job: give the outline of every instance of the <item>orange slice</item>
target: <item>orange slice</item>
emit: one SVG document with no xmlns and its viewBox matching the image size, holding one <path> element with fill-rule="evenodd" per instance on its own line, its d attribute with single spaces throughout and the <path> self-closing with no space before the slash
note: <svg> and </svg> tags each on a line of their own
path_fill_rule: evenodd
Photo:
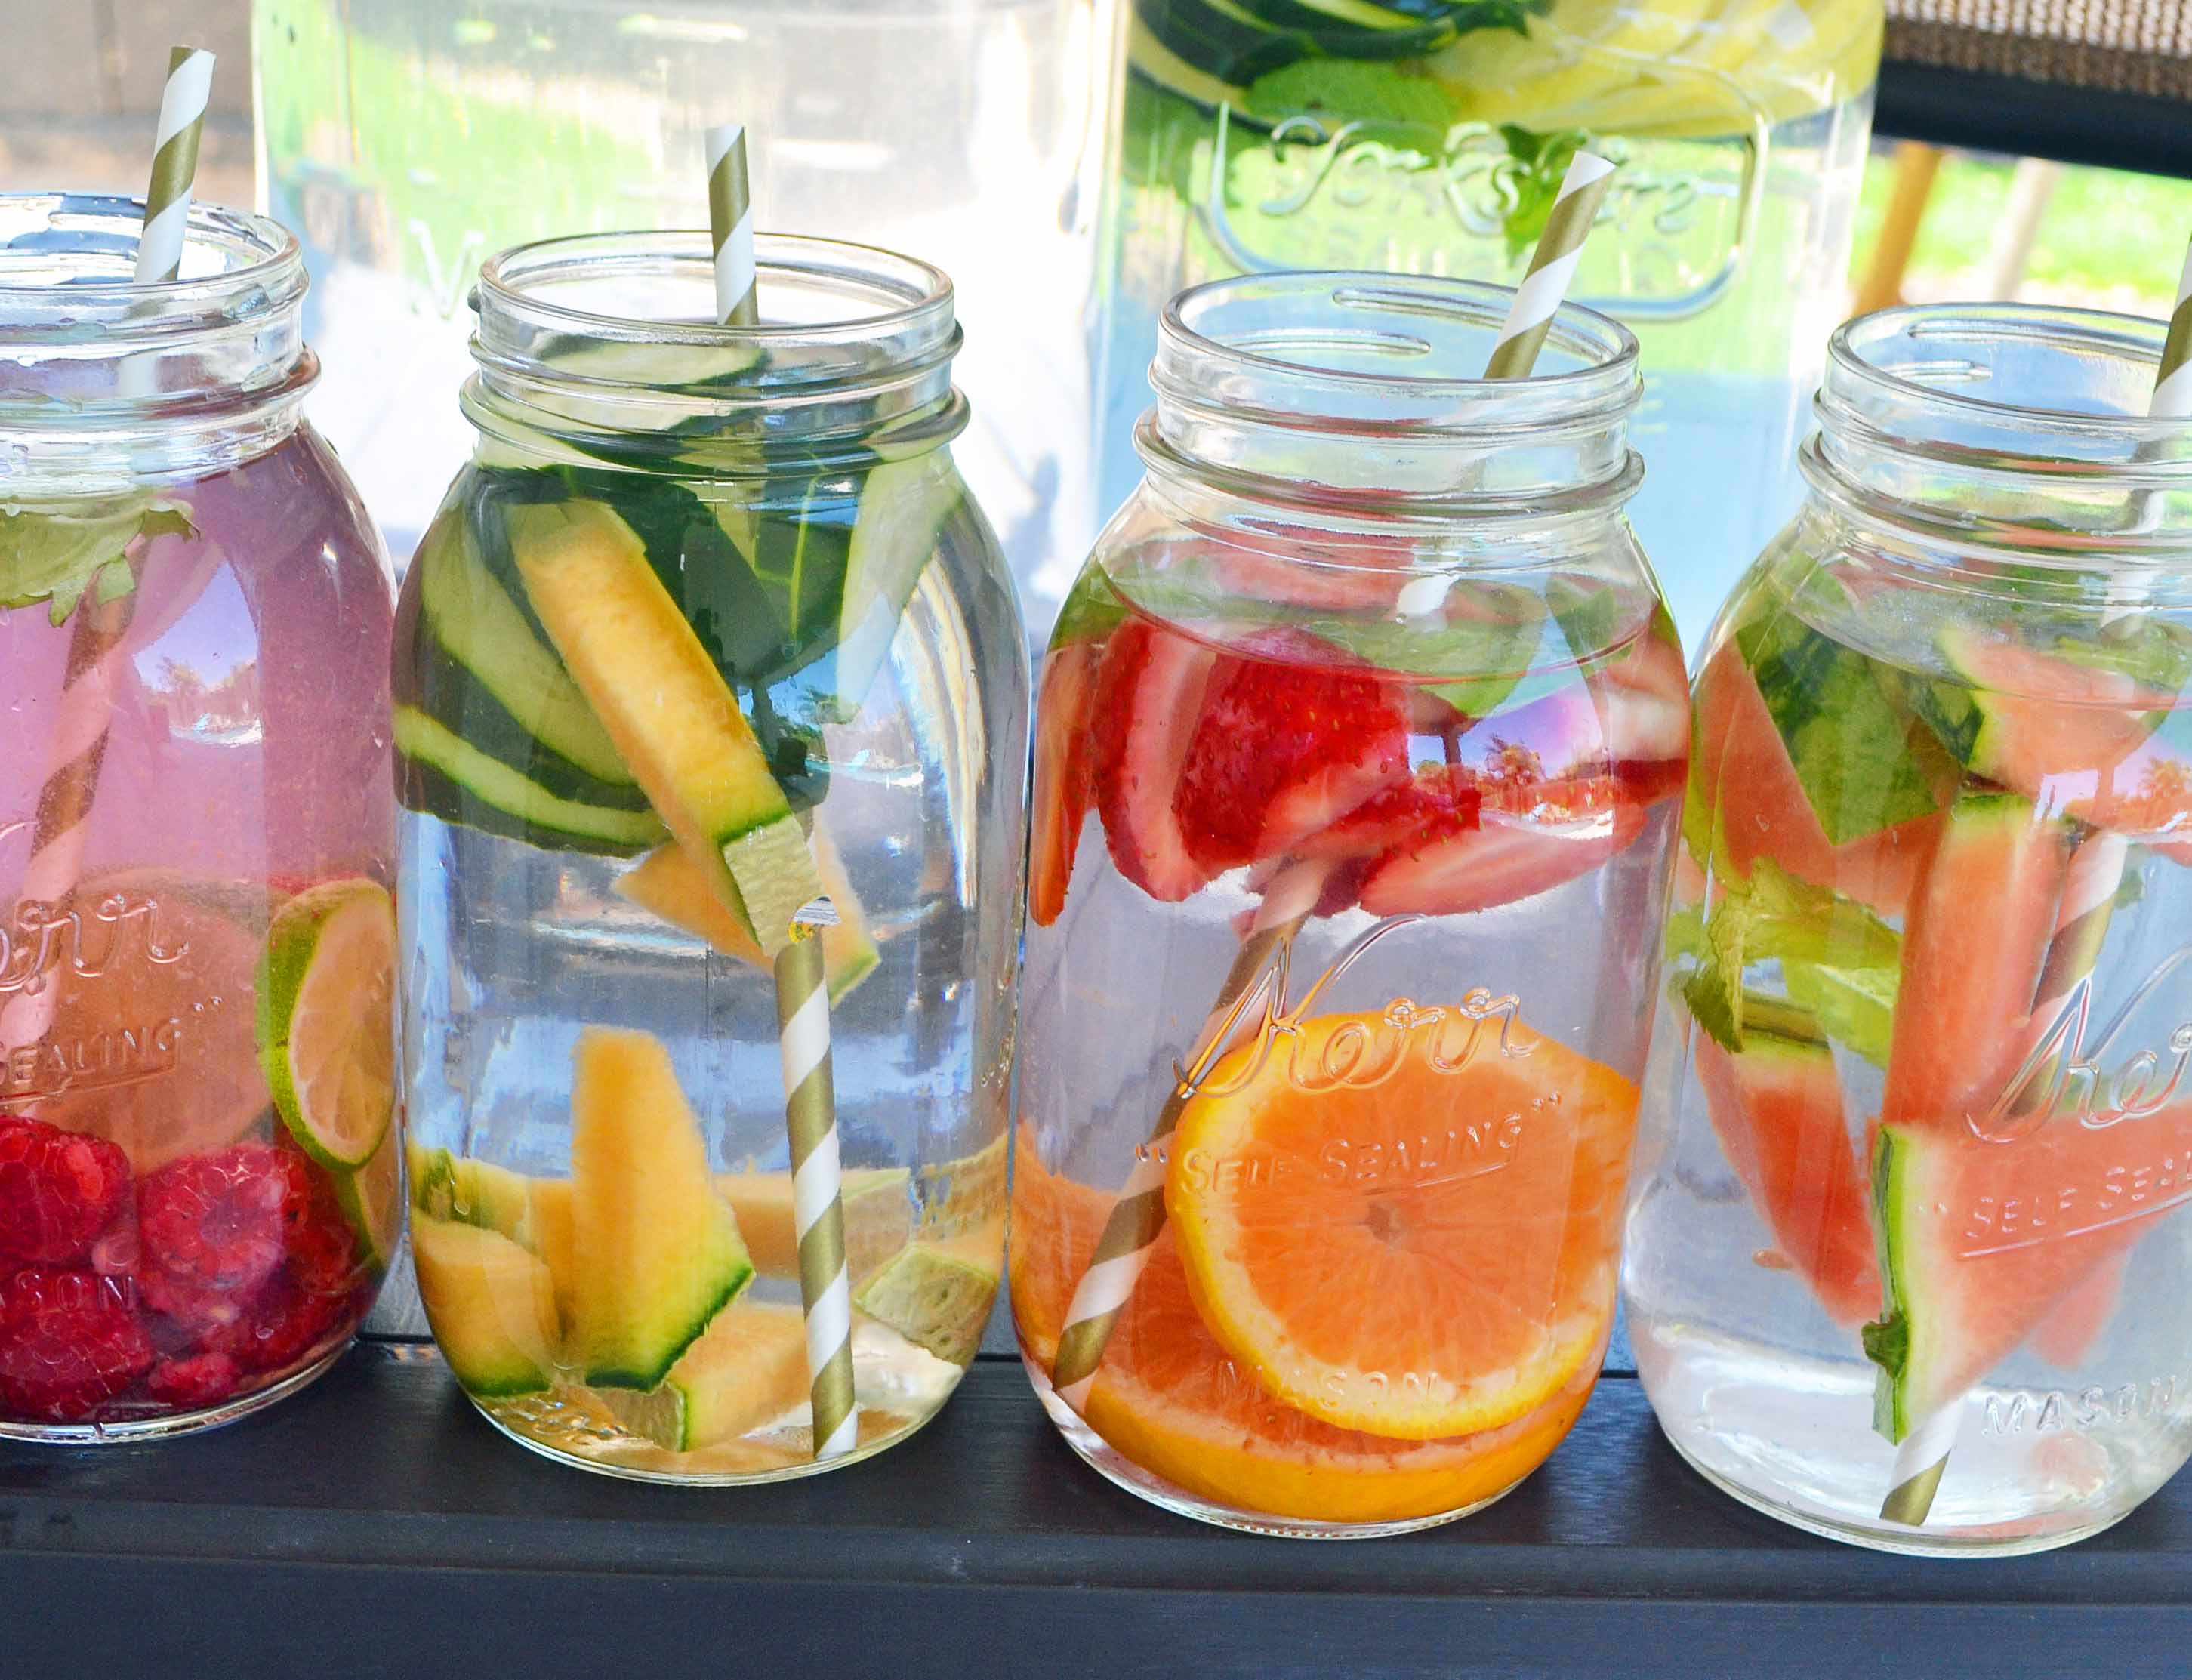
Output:
<svg viewBox="0 0 2192 1680">
<path fill-rule="evenodd" d="M 1564 1437 L 1588 1398 L 1597 1372 L 1594 1359 L 1536 1411 L 1502 1429 L 1460 1441 L 1402 1442 L 1335 1427 L 1281 1404 L 1210 1335 L 1190 1292 L 1175 1236 L 1168 1229 L 1161 1236 L 1111 1337 L 1086 1405 L 1088 1425 L 1127 1460 L 1193 1494 L 1225 1506 L 1297 1520 L 1358 1523 L 1398 1522 L 1460 1511 L 1504 1492 L 1538 1466 Z M 1075 1283 L 1088 1263 L 1111 1201 L 1103 1191 L 1046 1171 L 1030 1133 L 1023 1128 L 1014 1160 L 1010 1275 L 1014 1317 L 1025 1357 L 1047 1370 Z M 1613 1275 L 1610 1262 L 1595 1283 L 1595 1300 L 1610 1306 Z"/>
<path fill-rule="evenodd" d="M 1279 1401 L 1331 1424 L 1390 1438 L 1427 1439 L 1496 1429 L 1530 1413 L 1561 1390 L 1601 1345 L 1607 1306 L 1595 1280 L 1610 1265 L 1638 1094 L 1630 1080 L 1521 1026 L 1399 1003 L 1383 1014 L 1315 1016 L 1262 1049 L 1252 1041 L 1227 1058 L 1181 1113 L 1165 1191 L 1190 1289 L 1214 1337 Z"/>
</svg>

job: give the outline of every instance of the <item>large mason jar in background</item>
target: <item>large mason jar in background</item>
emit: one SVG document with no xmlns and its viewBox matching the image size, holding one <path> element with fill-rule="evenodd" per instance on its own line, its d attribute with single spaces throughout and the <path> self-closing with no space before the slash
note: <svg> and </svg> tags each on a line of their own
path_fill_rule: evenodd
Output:
<svg viewBox="0 0 2192 1680">
<path fill-rule="evenodd" d="M 0 1437 L 79 1442 L 166 1434 L 235 1418 L 307 1382 L 334 1359 L 371 1304 L 400 1232 L 390 1010 L 395 933 L 387 671 L 393 594 L 384 551 L 334 454 L 298 414 L 317 366 L 300 331 L 305 280 L 295 240 L 272 222 L 200 204 L 191 212 L 177 282 L 132 284 L 141 203 L 84 195 L 0 196 Z"/>
<path fill-rule="evenodd" d="M 1668 1437 L 1694 1466 L 1744 1500 L 1804 1529 L 1895 1551 L 1970 1555 L 2028 1551 L 2093 1534 L 2151 1495 L 2192 1452 L 2192 1323 L 2181 1305 L 2192 1282 L 2192 427 L 2146 416 L 2164 326 L 2097 312 L 2005 305 L 1926 306 L 1867 316 L 1837 332 L 1804 467 L 1812 497 L 1741 583 L 1699 656 L 1698 736 L 1669 945 L 1675 997 L 1659 1050 L 1673 1094 L 1647 1107 L 1629 1228 L 1624 1290 L 1638 1370 Z"/>
<path fill-rule="evenodd" d="M 1647 385 L 1631 434 L 1652 468 L 1630 510 L 1687 644 L 1696 646 L 1721 597 L 1800 497 L 1793 459 L 1826 334 L 1840 319 L 1882 26 L 1881 0 L 1727 0 L 1637 5 L 1608 0 L 1373 3 L 1318 24 L 1316 9 L 1195 0 L 1130 0 L 1127 61 L 1106 207 L 1098 363 L 1100 509 L 1107 513 L 1127 496 L 1142 469 L 1131 441 L 1164 306 L 1180 288 L 1226 274 L 1306 268 L 1369 268 L 1515 282 L 1572 153 L 1583 142 L 1620 163 L 1621 170 L 1568 295 L 1618 317 L 1639 335 Z M 1043 622 L 1073 579 L 1072 560 L 1061 553 L 1030 592 L 1030 620 Z"/>
<path fill-rule="evenodd" d="M 803 1472 L 825 1464 L 813 1436 L 802 1305 L 808 1219 L 796 1212 L 770 961 L 793 911 L 826 899 L 834 922 L 819 934 L 831 1005 L 857 1448 L 877 1451 L 928 1420 L 954 1390 L 980 1338 L 998 1284 L 1020 902 L 1027 699 L 1024 637 L 994 538 L 957 474 L 950 450 L 968 417 L 950 370 L 960 340 L 949 281 L 928 266 L 857 245 L 761 236 L 758 328 L 716 327 L 706 233 L 595 234 L 517 249 L 482 270 L 477 374 L 463 398 L 479 440 L 412 561 L 398 609 L 396 666 L 403 966 L 401 1083 L 411 1129 L 412 1249 L 426 1311 L 454 1376 L 502 1429 L 551 1456 L 639 1478 L 722 1483 Z"/>
<path fill-rule="evenodd" d="M 926 254 L 955 277 L 963 315 L 979 323 L 958 369 L 974 418 L 957 449 L 962 465 L 1023 580 L 1053 559 L 1076 564 L 1095 526 L 1087 419 L 1092 399 L 1086 339 L 1105 100 L 1114 85 L 1116 0 L 254 0 L 260 169 L 270 209 L 300 231 L 315 282 L 311 328 L 327 368 L 312 412 L 357 477 L 402 563 L 471 442 L 450 397 L 468 371 L 466 291 L 487 254 L 534 237 L 617 228 L 706 226 L 701 134 L 709 124 L 739 120 L 751 128 L 756 223 Z"/>
</svg>

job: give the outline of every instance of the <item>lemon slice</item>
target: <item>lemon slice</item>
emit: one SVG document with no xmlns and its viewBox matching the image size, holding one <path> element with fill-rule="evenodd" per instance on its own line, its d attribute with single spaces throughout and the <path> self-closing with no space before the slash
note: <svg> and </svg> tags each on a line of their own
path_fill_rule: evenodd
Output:
<svg viewBox="0 0 2192 1680">
<path fill-rule="evenodd" d="M 1710 9 L 1710 0 L 1654 0 L 1654 3 L 1608 4 L 1606 0 L 1577 0 L 1557 6 L 1549 18 L 1533 20 L 1528 41 L 1478 31 L 1429 59 L 1429 67 L 1454 91 L 1465 117 L 1492 123 L 1514 123 L 1540 129 L 1568 125 L 1567 113 L 1618 89 L 1630 88 L 1683 44 Z"/>
<path fill-rule="evenodd" d="M 370 1162 L 389 1129 L 393 1107 L 393 990 L 396 920 L 387 890 L 368 878 L 354 877 L 324 883 L 292 898 L 272 917 L 260 976 L 259 1038 L 261 1060 L 280 1116 L 303 1150 L 323 1166 L 346 1172 Z"/>
</svg>

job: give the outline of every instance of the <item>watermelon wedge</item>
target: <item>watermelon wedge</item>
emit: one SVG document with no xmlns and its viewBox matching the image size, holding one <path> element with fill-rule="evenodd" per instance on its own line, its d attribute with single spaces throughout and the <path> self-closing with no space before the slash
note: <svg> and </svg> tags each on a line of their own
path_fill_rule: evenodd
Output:
<svg viewBox="0 0 2192 1680">
<path fill-rule="evenodd" d="M 1103 648 L 1098 643 L 1077 643 L 1053 648 L 1046 659 L 1036 717 L 1036 734 L 1029 866 L 1029 913 L 1037 926 L 1050 926 L 1062 911 L 1082 827 L 1093 803 L 1089 761 L 1089 710 L 1098 686 Z"/>
<path fill-rule="evenodd" d="M 1217 654 L 1197 642 L 1137 620 L 1122 625 L 1110 639 L 1091 706 L 1093 790 L 1112 859 L 1122 875 L 1159 901 L 1178 902 L 1200 889 L 1213 873 L 1195 861 L 1173 807 L 1182 767 L 1192 745 Z"/>
<path fill-rule="evenodd" d="M 2051 814 L 2137 837 L 2154 834 L 2174 842 L 2192 834 L 2192 757 L 2185 754 L 2170 711 L 2177 697 L 2143 684 L 2121 671 L 2091 666 L 1978 629 L 1955 626 L 1936 637 L 1947 664 L 1963 680 L 1913 684 L 1919 707 L 1949 750 L 1974 773 L 2020 792 Z"/>
<path fill-rule="evenodd" d="M 1880 1128 L 1873 1154 L 1873 1186 L 1889 1311 L 1863 1332 L 1866 1352 L 1879 1367 L 1875 1425 L 1892 1441 L 1981 1382 L 2093 1276 L 2192 1197 L 2192 1105 L 2178 1104 L 2100 1130 L 2060 1120 L 2009 1142 L 1993 1142 L 1941 1126 L 1887 1124 Z"/>
<path fill-rule="evenodd" d="M 1693 844 L 1703 851 L 1709 844 L 1720 866 L 1746 875 L 1757 858 L 1766 856 L 1795 876 L 1838 892 L 1887 917 L 1900 916 L 1939 827 L 1938 812 L 1927 811 L 1838 844 L 1830 842 L 1756 683 L 1732 642 L 1713 656 L 1701 674 L 1697 693 L 1698 739 L 1704 744 L 1693 773 L 1698 785 L 1693 802 L 1710 822 L 1710 837 L 1693 834 Z"/>
<path fill-rule="evenodd" d="M 1840 1079 L 1830 1047 L 1820 1039 L 1764 1030 L 1747 1020 L 1740 1049 L 1731 1052 L 1705 1031 L 1694 1035 L 1694 1060 L 1710 1119 L 1729 1165 L 1741 1179 L 1778 1249 L 1807 1281 L 1822 1307 L 1840 1323 L 1856 1325 L 1880 1311 L 1881 1298 L 1866 1176 L 1849 1132 Z"/>
<path fill-rule="evenodd" d="M 2073 849 L 2072 826 L 2045 816 L 2029 799 L 2014 793 L 1967 791 L 1956 799 L 1909 907 L 1881 1117 L 1887 1127 L 1941 1131 L 1967 1139 L 1997 1124 L 1993 1112 L 2028 1049 L 2028 1022 L 2061 903 Z"/>
<path fill-rule="evenodd" d="M 2084 1362 L 2113 1317 L 2120 1301 L 2129 1254 L 2121 1252 L 2098 1265 L 2054 1305 L 2035 1327 L 2029 1341 L 2034 1351 L 2058 1369 L 2073 1370 Z"/>
</svg>

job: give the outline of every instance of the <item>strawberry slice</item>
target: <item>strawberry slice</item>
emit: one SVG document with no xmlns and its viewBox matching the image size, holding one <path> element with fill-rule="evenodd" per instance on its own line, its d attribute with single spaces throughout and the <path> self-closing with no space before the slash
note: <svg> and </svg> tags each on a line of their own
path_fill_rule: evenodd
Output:
<svg viewBox="0 0 2192 1680">
<path fill-rule="evenodd" d="M 1480 786 L 1483 803 L 1474 825 L 1430 828 L 1374 862 L 1361 886 L 1360 906 L 1373 915 L 1465 913 L 1496 907 L 1541 894 L 1584 875 L 1624 849 L 1642 831 L 1647 808 L 1622 776 L 1558 780 L 1519 780 Z"/>
<path fill-rule="evenodd" d="M 1102 644 L 1083 642 L 1053 649 L 1046 659 L 1037 709 L 1028 910 L 1036 926 L 1050 926 L 1062 911 L 1082 826 L 1093 802 L 1088 714 L 1102 670 Z"/>
<path fill-rule="evenodd" d="M 1375 797 L 1405 782 L 1409 775 L 1407 717 L 1403 688 L 1355 668 L 1226 654 L 1213 671 L 1200 725 L 1182 769 L 1175 807 L 1195 860 L 1212 876 L 1234 867 L 1299 851 Z"/>
<path fill-rule="evenodd" d="M 1219 654 L 1186 637 L 1132 620 L 1114 632 L 1097 679 L 1090 713 L 1096 729 L 1090 748 L 1092 780 L 1110 854 L 1121 874 L 1160 902 L 1178 902 L 1196 892 L 1213 875 L 1192 856 L 1173 807 L 1183 765 L 1196 740 L 1196 727 Z"/>
<path fill-rule="evenodd" d="M 1294 849 L 1302 857 L 1373 860 L 1420 836 L 1453 834 L 1476 826 L 1483 793 L 1465 769 L 1439 764 L 1419 765 L 1411 780 L 1386 788 L 1316 834 L 1305 837 Z"/>
</svg>

